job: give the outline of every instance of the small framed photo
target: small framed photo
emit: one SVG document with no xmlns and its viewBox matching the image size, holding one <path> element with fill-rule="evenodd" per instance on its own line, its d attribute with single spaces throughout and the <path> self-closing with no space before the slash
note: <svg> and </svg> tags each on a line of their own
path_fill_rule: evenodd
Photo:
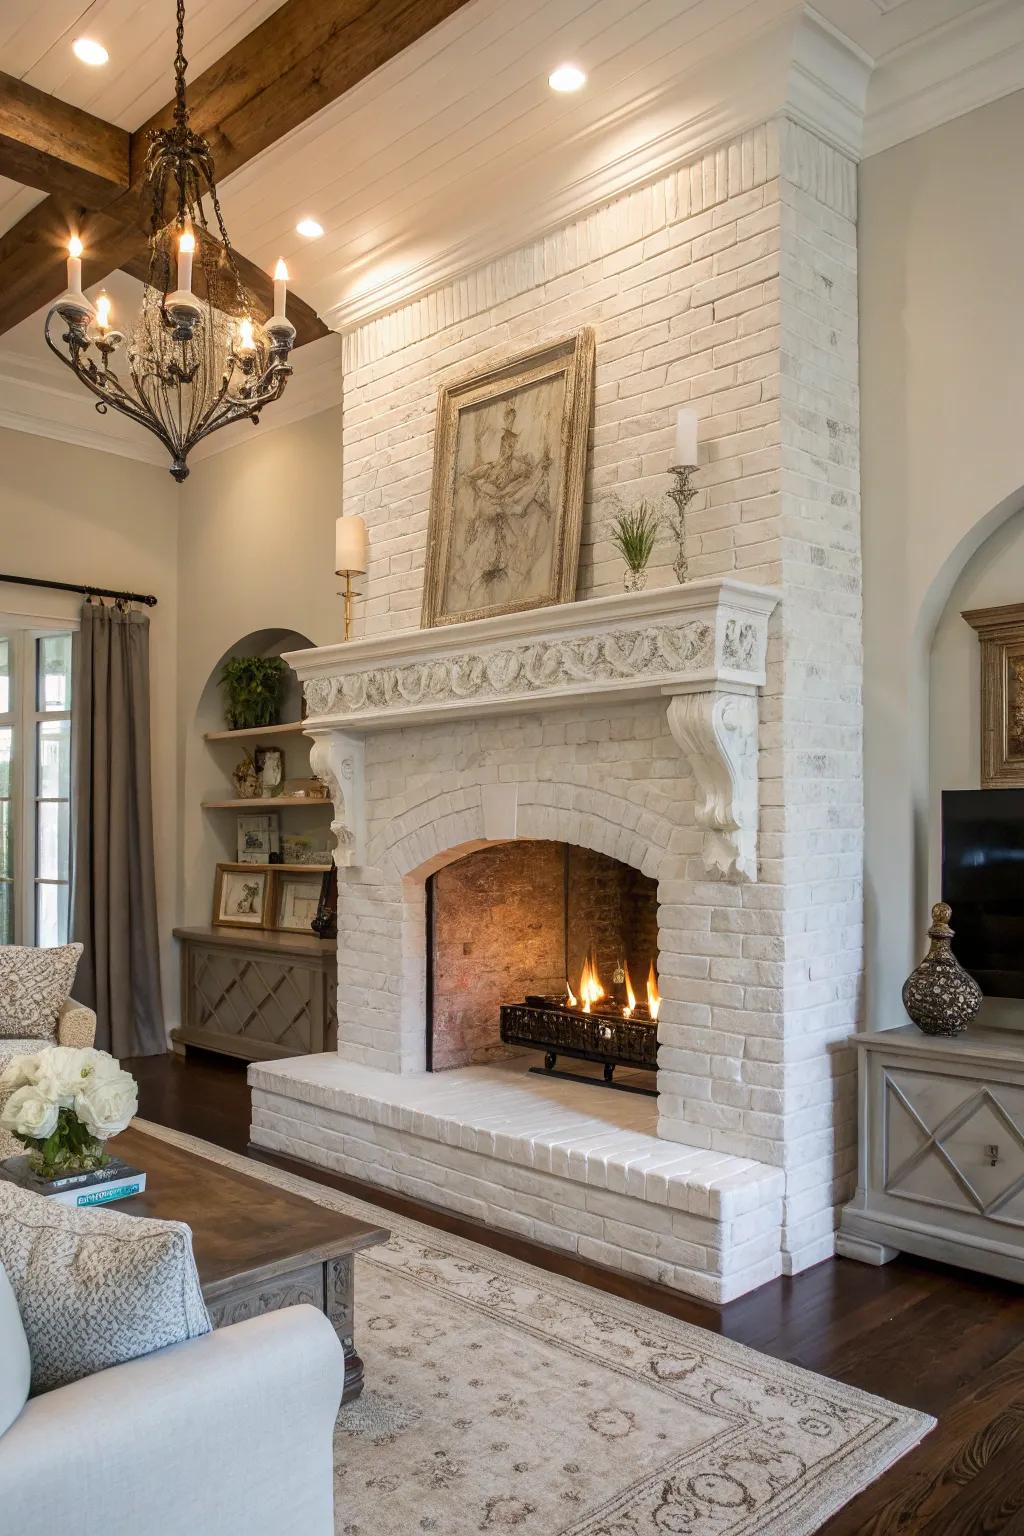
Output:
<svg viewBox="0 0 1024 1536">
<path fill-rule="evenodd" d="M 230 864 L 218 864 L 216 870 L 212 924 L 253 928 L 257 929 L 266 927 L 269 914 L 270 880 L 268 871 L 242 863 Z"/>
<path fill-rule="evenodd" d="M 274 927 L 280 931 L 314 933 L 313 926 L 319 911 L 324 877 L 319 872 L 301 873 L 289 873 L 281 872 L 276 877 L 276 895 Z"/>
<path fill-rule="evenodd" d="M 276 862 L 280 860 L 280 838 L 277 814 L 248 816 L 240 815 L 237 819 L 237 849 L 236 858 L 238 863 L 261 864 Z"/>
</svg>

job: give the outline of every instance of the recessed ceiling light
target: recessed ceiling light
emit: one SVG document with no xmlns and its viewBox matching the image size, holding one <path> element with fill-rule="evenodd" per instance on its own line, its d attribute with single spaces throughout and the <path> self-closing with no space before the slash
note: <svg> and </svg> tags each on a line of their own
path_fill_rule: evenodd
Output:
<svg viewBox="0 0 1024 1536">
<path fill-rule="evenodd" d="M 85 36 L 76 40 L 73 44 L 73 52 L 80 61 L 91 66 L 101 66 L 106 64 L 110 57 L 105 47 L 96 41 Z"/>
<path fill-rule="evenodd" d="M 323 228 L 319 222 L 312 218 L 303 218 L 296 226 L 296 231 L 302 236 L 309 239 L 316 239 L 321 237 L 324 233 Z"/>
<path fill-rule="evenodd" d="M 561 93 L 569 93 L 579 90 L 586 82 L 587 77 L 585 71 L 575 64 L 565 63 L 556 68 L 548 77 L 549 86 L 555 91 Z"/>
</svg>

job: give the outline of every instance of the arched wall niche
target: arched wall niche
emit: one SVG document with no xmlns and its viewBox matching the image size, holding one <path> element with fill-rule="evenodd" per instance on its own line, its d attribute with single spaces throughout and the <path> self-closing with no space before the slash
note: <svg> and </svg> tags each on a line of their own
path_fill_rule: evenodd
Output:
<svg viewBox="0 0 1024 1536">
<path fill-rule="evenodd" d="M 239 655 L 273 656 L 315 644 L 305 632 L 283 626 L 268 626 L 243 635 L 218 656 L 197 695 L 185 704 L 182 825 L 182 914 L 186 926 L 206 925 L 210 919 L 215 864 L 234 860 L 236 853 L 236 820 L 229 812 L 203 812 L 201 803 L 206 800 L 231 797 L 230 770 L 243 754 L 243 744 L 230 743 L 208 744 L 205 733 L 225 730 L 224 693 L 219 681 L 226 660 Z M 297 679 L 289 668 L 281 712 L 282 720 L 300 718 L 300 691 Z"/>
<path fill-rule="evenodd" d="M 929 622 L 927 672 L 927 753 L 928 775 L 926 800 L 918 807 L 920 856 L 917 877 L 917 908 L 926 911 L 928 902 L 938 899 L 941 886 L 941 790 L 980 787 L 980 659 L 977 633 L 962 619 L 962 611 L 1024 602 L 1024 490 L 981 519 L 946 565 L 942 589 L 932 588 L 932 612 L 922 615 L 922 624 Z M 1024 1006 L 1013 1005 L 1019 1022 L 1024 1024 Z"/>
</svg>

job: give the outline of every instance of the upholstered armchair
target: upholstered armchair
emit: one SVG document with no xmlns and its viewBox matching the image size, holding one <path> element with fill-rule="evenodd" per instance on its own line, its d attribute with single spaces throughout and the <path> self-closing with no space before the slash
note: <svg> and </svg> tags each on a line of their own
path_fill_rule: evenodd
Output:
<svg viewBox="0 0 1024 1536">
<path fill-rule="evenodd" d="M 94 1011 L 70 998 L 60 1008 L 51 1038 L 0 1038 L 0 1073 L 12 1057 L 19 1055 L 32 1055 L 51 1044 L 84 1048 L 94 1045 L 96 1029 L 96 1016 Z M 23 1147 L 7 1132 L 0 1127 L 0 1160 L 24 1151 Z M 0 1086 L 0 1108 L 6 1101 L 10 1090 Z"/>
</svg>

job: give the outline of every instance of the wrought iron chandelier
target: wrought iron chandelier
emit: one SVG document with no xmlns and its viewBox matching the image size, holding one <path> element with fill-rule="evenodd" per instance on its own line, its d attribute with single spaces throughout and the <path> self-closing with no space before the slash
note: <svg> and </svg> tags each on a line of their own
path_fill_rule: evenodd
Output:
<svg viewBox="0 0 1024 1536">
<path fill-rule="evenodd" d="M 285 315 L 287 271 L 280 261 L 274 275 L 274 315 L 260 325 L 257 306 L 241 279 L 219 204 L 210 145 L 190 129 L 185 85 L 184 0 L 177 0 L 174 112 L 172 126 L 151 133 L 145 169 L 151 200 L 148 274 L 140 312 L 128 336 L 112 327 L 110 298 L 100 294 L 95 306 L 83 294 L 81 276 L 82 243 L 76 234 L 69 242 L 68 289 L 49 311 L 45 324 L 46 344 L 96 397 L 96 411 L 117 410 L 157 436 L 171 455 L 170 473 L 180 484 L 187 476 L 190 449 L 214 432 L 246 417 L 257 425 L 261 410 L 281 397 L 293 369 L 288 361 L 296 331 Z M 197 253 L 206 289 L 202 299 L 192 292 L 193 263 Z M 203 203 L 208 197 L 219 238 L 210 227 Z M 175 208 L 168 218 L 168 203 L 173 196 Z"/>
</svg>

